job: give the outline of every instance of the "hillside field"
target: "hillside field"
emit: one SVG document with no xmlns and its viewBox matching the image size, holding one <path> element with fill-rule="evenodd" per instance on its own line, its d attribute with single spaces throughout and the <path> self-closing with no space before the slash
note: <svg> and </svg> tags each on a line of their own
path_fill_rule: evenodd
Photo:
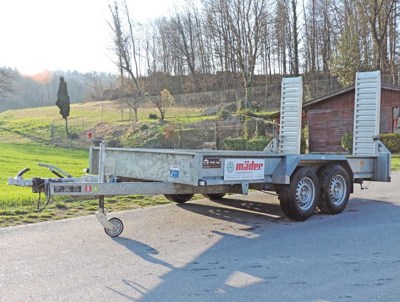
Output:
<svg viewBox="0 0 400 302">
<path fill-rule="evenodd" d="M 28 143 L 33 142 L 47 144 L 51 142 L 51 132 L 50 128 L 52 124 L 55 126 L 55 136 L 65 137 L 65 122 L 60 115 L 57 107 L 53 105 L 45 107 L 11 110 L 0 113 L 0 138 L 4 141 L 12 143 L 19 142 Z M 125 126 L 136 124 L 132 110 L 130 110 L 126 103 L 122 103 L 113 101 L 103 101 L 101 102 L 90 102 L 79 104 L 71 104 L 71 110 L 68 120 L 70 132 L 80 135 L 85 134 L 87 130 L 99 125 L 112 127 Z M 215 116 L 202 116 L 201 109 L 197 108 L 175 107 L 167 108 L 166 115 L 166 120 L 174 122 L 184 123 L 193 122 L 206 119 L 215 118 Z M 138 119 L 140 123 L 157 123 L 157 120 L 150 119 L 151 115 L 156 116 L 160 115 L 156 108 L 147 106 L 139 107 L 138 114 Z"/>
</svg>

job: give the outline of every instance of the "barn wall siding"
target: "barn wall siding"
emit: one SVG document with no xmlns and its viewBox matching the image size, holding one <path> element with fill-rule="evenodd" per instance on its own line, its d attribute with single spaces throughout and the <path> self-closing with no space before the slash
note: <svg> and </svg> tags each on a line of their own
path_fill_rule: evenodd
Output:
<svg viewBox="0 0 400 302">
<path fill-rule="evenodd" d="M 354 89 L 316 103 L 304 106 L 306 112 L 307 118 L 306 118 L 310 136 L 309 141 L 309 152 L 337 152 L 341 153 L 346 151 L 341 146 L 341 138 L 344 133 L 353 131 L 354 95 Z M 380 133 L 393 132 L 393 107 L 400 106 L 400 91 L 396 89 L 393 90 L 382 87 L 381 96 Z"/>
</svg>

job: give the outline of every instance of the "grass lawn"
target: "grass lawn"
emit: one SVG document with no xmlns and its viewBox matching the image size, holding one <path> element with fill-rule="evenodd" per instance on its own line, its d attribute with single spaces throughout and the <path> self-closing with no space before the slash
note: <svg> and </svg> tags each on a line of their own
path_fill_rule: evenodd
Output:
<svg viewBox="0 0 400 302">
<path fill-rule="evenodd" d="M 88 152 L 81 150 L 75 150 L 28 144 L 18 144 L 0 143 L 1 156 L 0 161 L 1 170 L 0 173 L 0 227 L 74 217 L 92 214 L 98 209 L 98 200 L 86 200 L 67 197 L 58 197 L 54 198 L 54 202 L 41 212 L 37 211 L 38 194 L 33 194 L 29 188 L 23 187 L 7 186 L 8 177 L 12 177 L 25 167 L 29 167 L 31 171 L 25 174 L 23 178 L 42 177 L 57 177 L 45 168 L 38 166 L 38 163 L 46 163 L 54 165 L 69 173 L 75 177 L 79 177 L 83 174 L 82 170 L 88 166 Z M 109 211 L 116 211 L 130 209 L 150 205 L 169 203 L 163 196 L 155 196 L 133 195 L 131 196 L 120 196 L 106 199 L 106 206 Z M 42 206 L 44 202 L 45 196 L 42 195 Z"/>
<path fill-rule="evenodd" d="M 64 121 L 60 115 L 56 106 L 48 106 L 46 107 L 21 109 L 17 110 L 11 110 L 0 113 L 0 136 L 3 142 L 17 142 L 30 143 L 34 141 L 38 143 L 50 143 L 50 125 L 54 122 L 63 129 Z M 91 102 L 79 104 L 71 104 L 71 110 L 69 119 L 70 130 L 75 131 L 82 131 L 100 123 L 105 123 L 114 125 L 131 124 L 134 118 L 133 114 L 129 109 L 126 104 L 109 101 L 102 102 Z M 215 118 L 215 116 L 206 117 L 201 115 L 201 110 L 197 108 L 172 107 L 167 109 L 166 115 L 166 119 L 175 122 L 183 123 L 194 122 L 206 119 Z M 148 118 L 150 114 L 160 115 L 156 108 L 143 106 L 138 109 L 138 118 L 140 122 L 155 122 Z"/>
<path fill-rule="evenodd" d="M 400 154 L 395 154 L 393 155 L 392 156 L 391 165 L 392 171 L 399 171 L 400 169 Z"/>
</svg>

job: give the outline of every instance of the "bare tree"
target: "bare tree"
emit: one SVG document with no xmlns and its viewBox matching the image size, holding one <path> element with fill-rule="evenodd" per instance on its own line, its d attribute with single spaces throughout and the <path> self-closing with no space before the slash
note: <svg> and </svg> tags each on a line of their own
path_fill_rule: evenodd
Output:
<svg viewBox="0 0 400 302">
<path fill-rule="evenodd" d="M 136 122 L 138 120 L 138 116 L 137 112 L 143 101 L 144 92 L 139 83 L 139 65 L 138 42 L 134 34 L 134 24 L 129 14 L 128 3 L 124 0 L 123 3 L 123 7 L 125 14 L 125 19 L 126 21 L 125 28 L 119 12 L 121 6 L 115 1 L 113 6 L 109 5 L 112 18 L 112 22 L 109 24 L 113 34 L 114 50 L 118 60 L 115 63 L 120 71 L 121 77 L 121 97 L 125 99 L 128 106 L 134 110 Z M 128 79 L 125 78 L 125 73 L 128 73 Z M 123 30 L 127 27 L 126 31 Z"/>
<path fill-rule="evenodd" d="M 159 111 L 160 113 L 160 121 L 164 121 L 166 112 L 169 107 L 175 102 L 175 99 L 170 93 L 167 89 L 163 89 L 160 93 L 160 96 L 156 97 L 152 97 L 151 100 L 152 102 Z"/>
<path fill-rule="evenodd" d="M 14 87 L 15 71 L 9 68 L 3 68 L 0 68 L 0 97 L 4 97 L 6 96 L 14 93 Z"/>
<path fill-rule="evenodd" d="M 298 30 L 298 26 L 297 5 L 297 0 L 291 0 L 292 18 L 292 33 L 293 41 L 292 39 L 293 47 L 293 56 L 291 61 L 292 71 L 294 76 L 298 76 L 299 74 L 299 53 L 298 49 L 299 45 Z"/>
<path fill-rule="evenodd" d="M 261 44 L 266 33 L 268 18 L 268 9 L 266 0 L 241 0 L 219 1 L 205 0 L 205 8 L 209 13 L 209 23 L 214 33 L 218 33 L 222 38 L 232 52 L 235 60 L 239 67 L 245 90 L 245 98 L 244 103 L 238 104 L 239 110 L 249 106 L 250 89 L 253 83 L 255 68 L 257 60 L 260 55 Z M 214 20 L 220 20 L 220 22 L 213 23 Z"/>
<path fill-rule="evenodd" d="M 373 42 L 374 42 L 375 68 L 378 69 L 387 69 L 388 65 L 387 51 L 387 47 L 388 25 L 391 19 L 390 18 L 395 7 L 396 0 L 357 0 L 363 8 L 363 13 L 367 16 L 370 23 Z"/>
<path fill-rule="evenodd" d="M 104 89 L 103 84 L 102 78 L 100 76 L 97 72 L 90 72 L 92 73 L 87 73 L 84 75 L 86 79 L 86 84 L 89 88 L 90 89 L 89 93 L 89 97 L 94 100 L 100 100 L 102 97 Z"/>
</svg>

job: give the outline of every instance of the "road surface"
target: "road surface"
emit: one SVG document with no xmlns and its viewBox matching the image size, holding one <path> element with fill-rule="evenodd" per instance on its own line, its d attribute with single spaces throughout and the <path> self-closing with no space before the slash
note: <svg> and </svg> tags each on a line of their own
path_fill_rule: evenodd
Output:
<svg viewBox="0 0 400 302">
<path fill-rule="evenodd" d="M 247 196 L 235 195 L 218 203 L 204 200 L 190 202 L 184 205 L 169 205 L 115 213 L 125 224 L 125 229 L 120 238 L 114 239 L 107 236 L 94 216 L 0 229 L 0 301 L 228 301 L 400 301 L 400 173 L 393 173 L 391 183 L 371 183 L 367 190 L 360 190 L 358 185 L 344 213 L 334 216 L 316 214 L 304 222 L 293 222 L 283 216 L 275 196 L 259 192 Z"/>
</svg>

